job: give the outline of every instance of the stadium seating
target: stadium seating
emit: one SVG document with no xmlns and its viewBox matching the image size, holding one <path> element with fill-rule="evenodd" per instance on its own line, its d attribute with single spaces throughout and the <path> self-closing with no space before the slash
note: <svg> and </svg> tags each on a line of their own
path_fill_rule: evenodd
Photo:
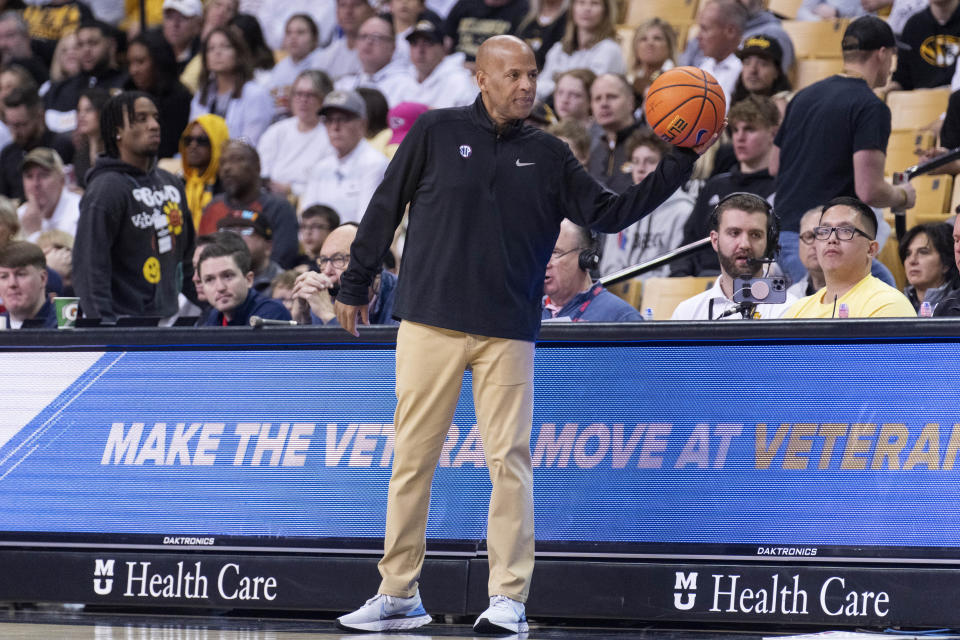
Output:
<svg viewBox="0 0 960 640">
<path fill-rule="evenodd" d="M 849 22 L 846 18 L 833 20 L 814 21 L 784 20 L 781 25 L 791 38 L 794 44 L 795 54 L 798 59 L 815 58 L 840 58 L 842 53 L 841 48 L 842 35 Z"/>
<path fill-rule="evenodd" d="M 945 112 L 951 90 L 947 87 L 932 89 L 916 89 L 909 91 L 892 91 L 887 94 L 886 101 L 891 111 L 893 131 L 910 130 L 926 126 L 935 121 Z"/>
<path fill-rule="evenodd" d="M 654 320 L 668 320 L 679 303 L 710 288 L 716 280 L 716 276 L 706 277 L 656 277 L 645 279 L 643 286 L 640 309 L 652 308 Z"/>
<path fill-rule="evenodd" d="M 794 90 L 799 90 L 808 86 L 813 83 L 831 76 L 842 71 L 842 60 L 838 58 L 804 58 L 796 60 L 796 67 L 794 85 Z"/>
</svg>

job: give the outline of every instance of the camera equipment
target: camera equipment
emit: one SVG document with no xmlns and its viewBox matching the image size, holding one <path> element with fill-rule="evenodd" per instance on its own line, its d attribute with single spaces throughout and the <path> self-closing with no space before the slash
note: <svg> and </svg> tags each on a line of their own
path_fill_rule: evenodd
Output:
<svg viewBox="0 0 960 640">
<path fill-rule="evenodd" d="M 780 304 L 786 302 L 786 279 L 782 277 L 764 277 L 764 278 L 734 279 L 734 286 L 733 301 L 739 303 L 743 302 L 769 304 Z"/>
</svg>

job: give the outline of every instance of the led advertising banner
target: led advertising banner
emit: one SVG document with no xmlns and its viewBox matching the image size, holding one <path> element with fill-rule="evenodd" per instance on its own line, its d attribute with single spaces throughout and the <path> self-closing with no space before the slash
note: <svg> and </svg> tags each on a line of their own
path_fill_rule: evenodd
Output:
<svg viewBox="0 0 960 640">
<path fill-rule="evenodd" d="M 771 560 L 835 557 L 960 558 L 960 476 L 956 467 L 960 443 L 958 345 L 951 342 L 879 342 L 858 344 L 665 344 L 541 345 L 537 349 L 534 424 L 532 433 L 538 549 L 543 552 L 574 550 L 630 555 L 742 555 Z M 369 344 L 366 348 L 189 349 L 0 353 L 0 377 L 6 401 L 0 411 L 0 519 L 6 544 L 68 536 L 70 540 L 146 540 L 159 545 L 220 547 L 224 545 L 318 547 L 325 540 L 382 538 L 387 483 L 391 466 L 394 398 L 393 350 Z M 477 432 L 468 373 L 435 479 L 427 534 L 431 542 L 484 540 L 489 481 Z"/>
</svg>

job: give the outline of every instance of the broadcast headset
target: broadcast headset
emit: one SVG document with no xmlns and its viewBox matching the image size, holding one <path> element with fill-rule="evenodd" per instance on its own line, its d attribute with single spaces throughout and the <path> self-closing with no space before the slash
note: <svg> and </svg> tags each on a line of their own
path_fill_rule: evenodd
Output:
<svg viewBox="0 0 960 640">
<path fill-rule="evenodd" d="M 736 198 L 740 200 L 735 205 L 727 208 L 742 208 L 750 212 L 762 211 L 767 214 L 766 250 L 762 258 L 762 262 L 769 263 L 775 261 L 776 256 L 780 249 L 779 242 L 779 236 L 780 230 L 779 219 L 770 203 L 763 198 L 755 194 L 747 192 L 733 192 L 720 199 L 713 209 L 709 217 L 709 230 L 716 232 L 719 228 L 719 217 L 724 204 Z"/>
</svg>

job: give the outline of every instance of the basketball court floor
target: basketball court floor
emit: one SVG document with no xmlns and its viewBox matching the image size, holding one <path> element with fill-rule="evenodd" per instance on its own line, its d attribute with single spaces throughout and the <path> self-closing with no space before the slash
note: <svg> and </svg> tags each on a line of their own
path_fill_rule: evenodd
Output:
<svg viewBox="0 0 960 640">
<path fill-rule="evenodd" d="M 337 630 L 330 619 L 211 616 L 189 614 L 121 613 L 68 610 L 61 607 L 48 607 L 35 610 L 0 609 L 0 640 L 332 640 L 336 639 L 397 640 L 455 640 L 476 638 L 468 624 L 434 623 L 413 633 L 365 634 L 350 634 Z M 689 629 L 617 624 L 608 626 L 595 622 L 586 625 L 541 623 L 533 621 L 528 640 L 761 640 L 766 637 L 814 631 L 775 629 L 745 631 L 739 630 Z"/>
</svg>

